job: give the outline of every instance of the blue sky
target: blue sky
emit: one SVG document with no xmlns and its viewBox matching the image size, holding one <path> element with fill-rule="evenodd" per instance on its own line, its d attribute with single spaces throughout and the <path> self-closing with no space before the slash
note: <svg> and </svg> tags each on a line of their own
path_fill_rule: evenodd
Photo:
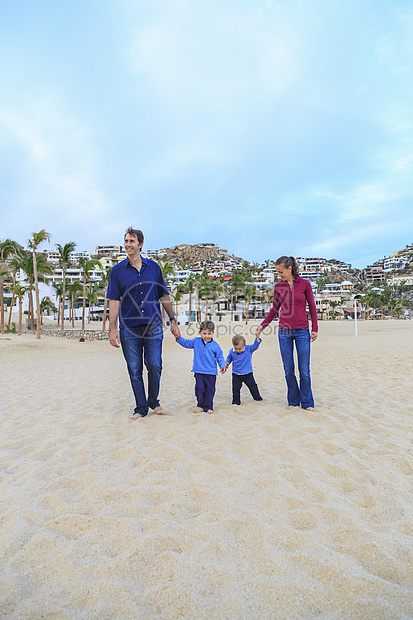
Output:
<svg viewBox="0 0 413 620">
<path fill-rule="evenodd" d="M 32 232 L 45 228 L 52 236 L 51 245 L 74 240 L 80 250 L 92 251 L 97 243 L 121 243 L 124 231 L 130 224 L 144 231 L 146 249 L 166 247 L 184 243 L 213 242 L 244 259 L 261 261 L 281 255 L 320 256 L 347 261 L 360 268 L 413 242 L 413 3 L 399 0 L 207 0 L 45 0 L 2 2 L 0 33 L 0 170 L 1 240 L 9 236 L 24 244 Z"/>
</svg>

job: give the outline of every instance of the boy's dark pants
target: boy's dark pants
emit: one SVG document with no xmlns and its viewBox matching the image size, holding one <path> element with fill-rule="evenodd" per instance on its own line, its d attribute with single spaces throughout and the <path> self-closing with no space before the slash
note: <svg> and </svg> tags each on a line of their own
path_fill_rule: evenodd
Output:
<svg viewBox="0 0 413 620">
<path fill-rule="evenodd" d="M 203 408 L 204 411 L 213 410 L 213 400 L 215 393 L 216 375 L 211 375 L 198 373 L 194 373 L 195 379 L 195 393 L 197 400 L 197 406 Z"/>
<path fill-rule="evenodd" d="M 252 396 L 254 400 L 259 401 L 263 399 L 260 394 L 252 372 L 245 374 L 239 375 L 232 373 L 232 389 L 233 395 L 232 404 L 240 405 L 240 392 L 243 382 L 248 387 Z"/>
</svg>

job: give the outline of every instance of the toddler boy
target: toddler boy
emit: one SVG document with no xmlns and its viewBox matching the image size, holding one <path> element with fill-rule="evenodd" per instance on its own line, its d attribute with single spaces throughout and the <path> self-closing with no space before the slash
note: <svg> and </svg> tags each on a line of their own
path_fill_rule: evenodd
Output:
<svg viewBox="0 0 413 620">
<path fill-rule="evenodd" d="M 245 338 L 239 334 L 232 338 L 233 347 L 229 352 L 226 361 L 226 370 L 232 361 L 233 365 L 232 370 L 232 404 L 240 405 L 240 392 L 243 382 L 248 387 L 254 400 L 259 401 L 263 400 L 260 394 L 253 375 L 252 362 L 252 353 L 257 350 L 262 340 L 257 336 L 253 345 L 246 345 Z"/>
</svg>

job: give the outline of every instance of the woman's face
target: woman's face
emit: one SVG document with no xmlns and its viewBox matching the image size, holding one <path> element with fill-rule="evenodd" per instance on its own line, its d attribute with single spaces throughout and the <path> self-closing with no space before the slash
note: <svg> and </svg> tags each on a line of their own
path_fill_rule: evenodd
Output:
<svg viewBox="0 0 413 620">
<path fill-rule="evenodd" d="M 290 281 L 293 279 L 292 276 L 292 268 L 290 267 L 286 267 L 286 265 L 284 264 L 279 264 L 281 265 L 276 265 L 276 269 L 277 273 L 281 280 L 286 281 Z"/>
</svg>

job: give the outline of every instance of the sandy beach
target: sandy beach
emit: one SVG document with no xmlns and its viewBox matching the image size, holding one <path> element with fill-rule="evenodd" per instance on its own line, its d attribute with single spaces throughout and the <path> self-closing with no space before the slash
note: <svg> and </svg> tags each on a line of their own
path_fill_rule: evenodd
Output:
<svg viewBox="0 0 413 620">
<path fill-rule="evenodd" d="M 195 404 L 190 352 L 178 346 L 169 332 L 164 333 L 164 367 L 160 397 L 167 414 L 131 421 L 132 395 L 122 354 L 106 341 L 80 342 L 63 338 L 5 335 L 0 338 L 1 378 L 1 466 L 0 617 L 40 619 L 143 619 L 166 618 L 270 619 L 321 618 L 397 619 L 413 617 L 413 384 L 412 375 L 413 321 L 360 321 L 356 339 L 353 321 L 320 322 L 320 335 L 312 350 L 312 379 L 317 412 L 286 409 L 286 388 L 275 332 L 270 329 L 253 358 L 255 377 L 264 400 L 256 404 L 243 386 L 241 407 L 231 406 L 231 373 L 218 377 L 214 414 L 191 413 Z M 226 355 L 232 343 L 228 325 L 219 325 L 218 341 Z M 252 326 L 233 324 L 252 344 Z"/>
</svg>

